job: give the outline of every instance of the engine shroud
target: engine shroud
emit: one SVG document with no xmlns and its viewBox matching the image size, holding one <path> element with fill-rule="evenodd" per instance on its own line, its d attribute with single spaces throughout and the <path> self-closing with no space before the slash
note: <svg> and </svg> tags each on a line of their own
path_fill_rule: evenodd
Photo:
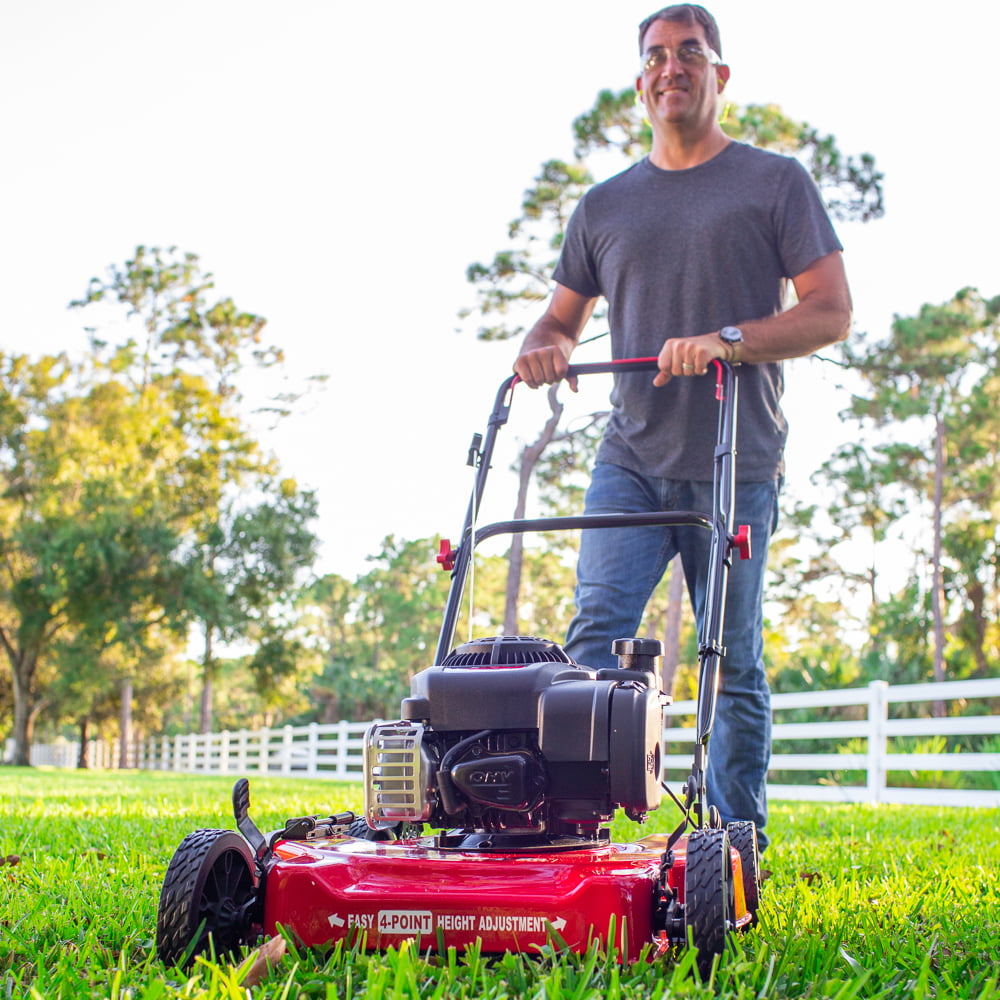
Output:
<svg viewBox="0 0 1000 1000">
<path fill-rule="evenodd" d="M 443 663 L 417 673 L 411 683 L 411 695 L 402 702 L 401 721 L 373 724 L 365 738 L 365 817 L 373 830 L 403 823 L 427 823 L 439 828 L 460 828 L 441 840 L 442 846 L 470 847 L 506 849 L 533 836 L 539 846 L 557 847 L 564 838 L 594 838 L 619 805 L 631 818 L 640 819 L 660 804 L 660 747 L 663 705 L 668 701 L 658 688 L 654 655 L 634 656 L 635 645 L 649 640 L 626 640 L 619 669 L 597 670 L 573 662 L 559 645 L 534 637 L 501 637 L 471 641 L 457 648 Z"/>
</svg>

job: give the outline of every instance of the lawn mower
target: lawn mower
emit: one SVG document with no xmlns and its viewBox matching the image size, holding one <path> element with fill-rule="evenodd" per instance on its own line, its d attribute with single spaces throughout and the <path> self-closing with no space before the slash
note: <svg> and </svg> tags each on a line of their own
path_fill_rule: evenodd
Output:
<svg viewBox="0 0 1000 1000">
<path fill-rule="evenodd" d="M 728 572 L 734 553 L 750 558 L 749 528 L 733 526 L 737 373 L 723 362 L 713 362 L 715 373 L 703 381 L 719 402 L 713 510 L 527 518 L 476 526 L 498 430 L 507 422 L 517 376 L 506 379 L 498 392 L 485 436 L 475 435 L 468 457 L 476 476 L 459 546 L 443 540 L 437 561 L 453 575 L 434 663 L 415 675 L 397 721 L 372 723 L 364 739 L 364 815 L 347 812 L 291 818 L 282 829 L 265 836 L 250 817 L 249 783 L 241 778 L 232 792 L 236 830 L 200 829 L 183 839 L 166 871 L 157 918 L 157 951 L 163 962 L 183 964 L 207 949 L 220 954 L 282 931 L 306 947 L 346 940 L 376 950 L 416 938 L 422 947 L 461 950 L 478 941 L 483 952 L 535 953 L 547 944 L 583 952 L 595 942 L 632 961 L 690 944 L 699 951 L 699 964 L 722 952 L 729 932 L 752 925 L 758 905 L 759 871 L 756 830 L 752 822 L 723 823 L 705 795 L 705 772 L 718 684 Z M 508 533 L 638 525 L 690 526 L 712 534 L 707 609 L 700 631 L 696 740 L 690 776 L 677 795 L 660 781 L 664 694 L 659 681 L 660 641 L 635 636 L 615 639 L 616 669 L 595 669 L 572 660 L 558 643 L 537 637 L 497 635 L 452 645 L 474 550 L 486 538 Z M 681 811 L 675 831 L 623 844 L 611 842 L 608 825 L 618 808 L 637 822 L 659 807 L 665 790 Z M 613 372 L 625 378 L 656 370 L 655 359 L 570 366 L 570 376 Z"/>
</svg>

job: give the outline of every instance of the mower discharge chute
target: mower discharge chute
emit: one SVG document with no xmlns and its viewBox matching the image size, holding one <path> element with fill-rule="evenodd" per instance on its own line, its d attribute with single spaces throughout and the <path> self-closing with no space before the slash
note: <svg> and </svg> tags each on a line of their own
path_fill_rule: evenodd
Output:
<svg viewBox="0 0 1000 1000">
<path fill-rule="evenodd" d="M 749 529 L 733 527 L 737 375 L 729 365 L 714 361 L 719 415 L 713 510 L 555 517 L 475 525 L 498 430 L 507 421 L 515 377 L 501 385 L 484 440 L 477 435 L 469 458 L 477 474 L 458 550 L 445 541 L 437 560 L 453 574 L 434 664 L 415 675 L 397 721 L 373 723 L 364 740 L 364 816 L 347 813 L 289 819 L 283 829 L 266 838 L 249 817 L 249 782 L 241 778 L 232 795 L 238 831 L 197 830 L 182 841 L 166 873 L 158 911 L 157 948 L 162 961 L 184 963 L 209 946 L 221 953 L 281 928 L 306 946 L 361 939 L 370 950 L 418 937 L 423 946 L 460 949 L 479 941 L 484 952 L 534 952 L 551 940 L 581 952 L 597 941 L 635 961 L 651 942 L 653 955 L 692 942 L 703 966 L 723 950 L 728 933 L 754 922 L 760 886 L 756 832 L 752 822 L 723 824 L 705 800 L 706 756 L 714 718 L 729 565 L 734 551 L 749 558 Z M 700 631 L 696 744 L 691 774 L 676 801 L 682 816 L 674 832 L 624 844 L 611 843 L 607 825 L 618 808 L 639 822 L 662 803 L 660 771 L 663 709 L 670 699 L 659 687 L 659 641 L 626 636 L 613 642 L 618 668 L 596 669 L 573 661 L 556 642 L 529 636 L 494 636 L 452 645 L 474 547 L 487 538 L 509 532 L 682 524 L 711 532 L 711 553 L 705 618 Z M 570 374 L 655 372 L 653 358 L 571 367 Z"/>
</svg>

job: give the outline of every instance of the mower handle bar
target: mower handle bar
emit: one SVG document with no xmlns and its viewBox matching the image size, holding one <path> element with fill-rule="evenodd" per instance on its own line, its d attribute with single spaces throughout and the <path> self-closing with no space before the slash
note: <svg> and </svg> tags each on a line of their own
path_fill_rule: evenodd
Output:
<svg viewBox="0 0 1000 1000">
<path fill-rule="evenodd" d="M 628 371 L 659 371 L 657 358 L 631 358 L 614 360 L 607 362 L 582 363 L 570 365 L 567 372 L 567 378 L 581 375 L 614 373 Z"/>
<path fill-rule="evenodd" d="M 521 379 L 516 375 L 511 375 L 500 385 L 484 439 L 477 435 L 469 454 L 469 464 L 476 468 L 476 477 L 459 546 L 454 552 L 442 541 L 441 565 L 452 570 L 452 585 L 448 596 L 434 662 L 441 664 L 451 649 L 473 551 L 478 543 L 497 534 L 556 529 L 621 527 L 643 525 L 690 525 L 711 530 L 712 538 L 704 618 L 699 635 L 699 657 L 701 664 L 698 695 L 696 765 L 703 783 L 704 753 L 714 721 L 719 662 L 723 654 L 722 635 L 730 554 L 736 540 L 733 534 L 733 511 L 735 499 L 734 461 L 737 402 L 737 379 L 732 365 L 716 359 L 716 398 L 719 403 L 718 440 L 714 455 L 713 512 L 711 516 L 689 511 L 668 511 L 637 514 L 580 515 L 573 517 L 512 520 L 475 528 L 475 513 L 479 509 L 499 428 L 508 422 L 513 388 Z M 631 358 L 611 361 L 570 365 L 565 377 L 594 374 L 658 371 L 657 358 Z"/>
</svg>

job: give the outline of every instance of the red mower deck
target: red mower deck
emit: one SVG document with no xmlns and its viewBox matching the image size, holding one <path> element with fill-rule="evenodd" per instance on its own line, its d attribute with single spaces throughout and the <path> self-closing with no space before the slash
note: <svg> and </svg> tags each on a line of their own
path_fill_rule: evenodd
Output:
<svg viewBox="0 0 1000 1000">
<path fill-rule="evenodd" d="M 651 902 L 667 837 L 653 835 L 635 843 L 533 854 L 439 851 L 431 838 L 383 843 L 348 838 L 307 843 L 278 842 L 268 877 L 264 911 L 264 932 L 271 935 L 283 926 L 307 946 L 362 939 L 366 948 L 376 950 L 418 937 L 426 946 L 464 949 L 478 940 L 484 952 L 532 952 L 555 940 L 580 953 L 594 941 L 615 946 L 628 961 L 636 960 L 653 938 Z M 686 837 L 675 845 L 669 880 L 683 902 Z M 740 856 L 733 847 L 732 860 L 735 875 L 737 926 L 748 922 Z"/>
</svg>

